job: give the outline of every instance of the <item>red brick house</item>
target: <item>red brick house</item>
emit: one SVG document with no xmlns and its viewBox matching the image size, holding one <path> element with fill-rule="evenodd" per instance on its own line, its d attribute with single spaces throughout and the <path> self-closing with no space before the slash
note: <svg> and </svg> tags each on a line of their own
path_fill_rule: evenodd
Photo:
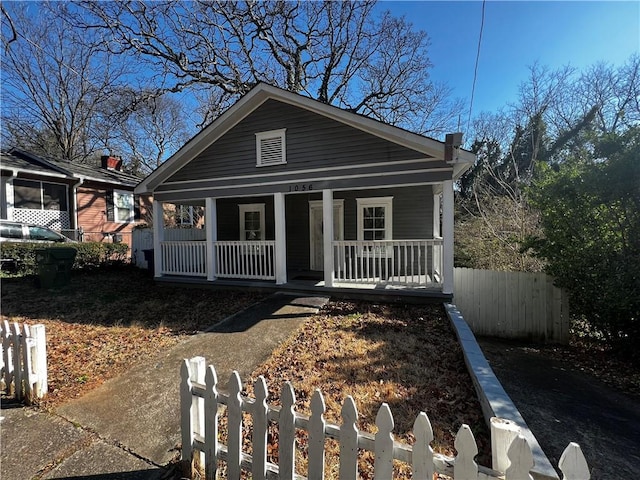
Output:
<svg viewBox="0 0 640 480">
<path fill-rule="evenodd" d="M 131 232 L 136 225 L 143 223 L 150 204 L 149 197 L 134 195 L 133 191 L 141 177 L 122 171 L 122 160 L 117 157 L 103 156 L 99 166 L 51 159 L 45 159 L 25 151 L 14 149 L 0 154 L 1 196 L 0 205 L 0 218 L 10 220 L 46 226 L 83 241 L 121 241 L 131 246 Z"/>
</svg>

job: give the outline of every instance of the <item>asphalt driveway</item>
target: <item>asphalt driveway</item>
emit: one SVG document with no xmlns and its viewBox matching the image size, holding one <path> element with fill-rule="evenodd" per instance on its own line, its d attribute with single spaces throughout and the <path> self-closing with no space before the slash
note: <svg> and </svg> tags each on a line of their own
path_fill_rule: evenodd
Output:
<svg viewBox="0 0 640 480">
<path fill-rule="evenodd" d="M 603 480 L 640 479 L 640 399 L 615 390 L 589 374 L 546 356 L 534 346 L 486 338 L 478 338 L 478 342 L 496 375 L 522 415 L 552 464 L 556 466 L 565 447 L 572 441 L 579 444 L 590 467 L 592 480 Z"/>
</svg>

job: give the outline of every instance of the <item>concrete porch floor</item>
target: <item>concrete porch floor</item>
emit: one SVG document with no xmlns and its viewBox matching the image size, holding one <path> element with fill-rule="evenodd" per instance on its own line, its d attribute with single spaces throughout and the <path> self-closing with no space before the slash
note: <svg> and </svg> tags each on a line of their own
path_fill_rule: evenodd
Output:
<svg viewBox="0 0 640 480">
<path fill-rule="evenodd" d="M 444 294 L 439 287 L 419 286 L 415 287 L 398 284 L 382 283 L 375 284 L 353 283 L 336 283 L 331 287 L 325 287 L 323 281 L 317 272 L 291 272 L 288 283 L 278 285 L 271 281 L 250 280 L 238 279 L 219 279 L 212 281 L 199 277 L 165 276 L 154 278 L 158 284 L 173 284 L 201 286 L 222 289 L 249 289 L 257 291 L 290 293 L 306 295 L 322 295 L 345 299 L 355 299 L 385 302 L 426 303 L 434 303 L 451 302 L 453 294 Z"/>
</svg>

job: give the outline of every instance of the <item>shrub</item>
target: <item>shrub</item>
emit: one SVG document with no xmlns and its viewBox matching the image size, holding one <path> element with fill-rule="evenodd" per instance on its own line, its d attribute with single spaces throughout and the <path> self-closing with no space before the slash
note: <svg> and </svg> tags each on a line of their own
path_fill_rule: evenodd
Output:
<svg viewBox="0 0 640 480">
<path fill-rule="evenodd" d="M 2 259 L 10 259 L 15 260 L 15 273 L 21 275 L 37 274 L 37 265 L 35 251 L 44 248 L 74 248 L 77 252 L 72 269 L 92 269 L 118 265 L 123 265 L 127 260 L 128 245 L 123 243 L 108 243 L 92 242 L 68 244 L 17 243 L 13 242 L 1 242 L 0 247 L 0 254 Z"/>
</svg>

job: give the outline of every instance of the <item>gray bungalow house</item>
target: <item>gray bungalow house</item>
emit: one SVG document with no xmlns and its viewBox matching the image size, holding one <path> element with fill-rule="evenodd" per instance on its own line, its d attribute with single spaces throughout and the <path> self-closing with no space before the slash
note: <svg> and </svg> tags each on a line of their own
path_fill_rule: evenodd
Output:
<svg viewBox="0 0 640 480">
<path fill-rule="evenodd" d="M 448 135 L 447 144 L 265 84 L 260 83 L 191 140 L 136 187 L 135 193 L 154 195 L 153 219 L 162 218 L 163 203 L 205 206 L 205 228 L 199 235 L 175 237 L 161 222 L 154 221 L 154 252 L 155 276 L 163 280 L 186 278 L 223 284 L 234 282 L 269 282 L 276 285 L 309 283 L 321 291 L 352 287 L 387 291 L 399 289 L 448 296 L 453 293 L 453 259 L 454 181 L 475 161 L 474 154 L 459 148 L 459 134 Z"/>
</svg>

